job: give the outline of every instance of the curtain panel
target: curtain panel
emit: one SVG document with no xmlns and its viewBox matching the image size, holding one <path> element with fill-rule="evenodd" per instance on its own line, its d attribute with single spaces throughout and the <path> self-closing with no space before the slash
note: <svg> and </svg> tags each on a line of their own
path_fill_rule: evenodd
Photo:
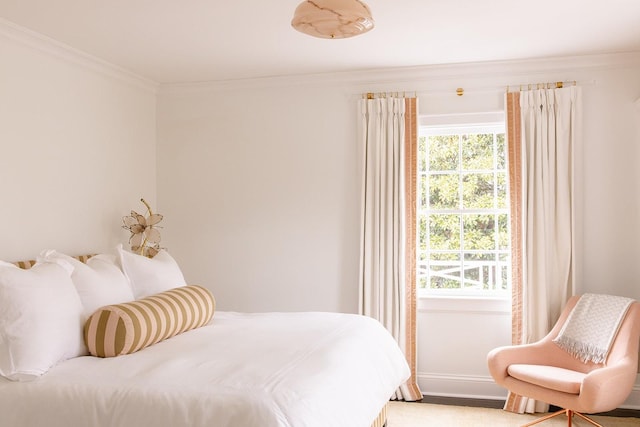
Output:
<svg viewBox="0 0 640 427">
<path fill-rule="evenodd" d="M 512 344 L 522 344 L 534 342 L 544 337 L 554 325 L 568 299 L 575 291 L 575 274 L 574 155 L 581 125 L 581 89 L 575 86 L 567 88 L 531 90 L 505 94 L 510 190 L 512 261 Z M 514 412 L 545 412 L 548 405 L 523 397 L 510 394 L 504 408 Z"/>
<path fill-rule="evenodd" d="M 411 369 L 411 378 L 396 392 L 395 399 L 410 401 L 422 399 L 422 395 L 416 383 L 416 329 L 415 306 L 415 195 L 415 163 L 417 144 L 417 99 L 411 98 L 385 97 L 359 100 L 359 113 L 360 118 L 359 139 L 362 157 L 361 228 L 359 288 L 359 309 L 361 314 L 377 319 L 390 331 L 404 353 Z"/>
</svg>

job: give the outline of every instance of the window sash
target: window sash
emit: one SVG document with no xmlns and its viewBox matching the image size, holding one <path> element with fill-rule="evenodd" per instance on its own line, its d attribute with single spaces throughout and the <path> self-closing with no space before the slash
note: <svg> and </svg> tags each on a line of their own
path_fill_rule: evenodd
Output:
<svg viewBox="0 0 640 427">
<path fill-rule="evenodd" d="M 511 273 L 509 239 L 510 228 L 508 199 L 508 171 L 506 159 L 506 147 L 504 123 L 492 123 L 490 124 L 463 124 L 444 126 L 421 127 L 419 138 L 426 138 L 420 145 L 422 149 L 417 158 L 418 168 L 416 183 L 419 190 L 417 200 L 418 229 L 416 233 L 417 250 L 416 255 L 416 286 L 421 295 L 500 296 L 506 297 L 510 291 L 510 279 Z M 491 153 L 492 157 L 492 168 L 472 168 L 464 169 L 464 135 L 471 134 L 493 134 Z M 455 169 L 437 170 L 430 170 L 429 145 L 429 136 L 457 136 L 458 149 Z M 494 217 L 492 235 L 494 243 L 492 249 L 476 249 L 465 247 L 465 217 L 469 218 L 474 215 L 486 215 Z M 458 216 L 458 245 L 453 248 L 430 248 L 432 235 L 429 221 L 432 215 L 443 215 Z M 492 208 L 473 206 L 465 207 L 464 183 L 470 176 L 485 174 L 485 183 L 491 181 L 492 192 L 491 196 Z M 430 178 L 448 176 L 457 179 L 457 196 L 456 206 L 446 206 L 432 207 Z M 447 283 L 447 279 L 450 283 L 458 281 L 458 288 L 432 288 L 434 282 Z M 508 235 L 502 237 L 499 224 L 501 215 Z M 426 234 L 420 231 L 421 227 L 426 227 Z M 501 236 L 506 243 L 500 243 Z M 498 203 L 502 196 L 503 203 Z M 498 135 L 502 135 L 501 143 Z"/>
</svg>

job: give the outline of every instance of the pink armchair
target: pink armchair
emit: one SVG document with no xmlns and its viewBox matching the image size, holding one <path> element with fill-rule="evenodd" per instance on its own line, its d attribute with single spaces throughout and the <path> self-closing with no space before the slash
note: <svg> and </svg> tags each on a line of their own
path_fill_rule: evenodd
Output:
<svg viewBox="0 0 640 427">
<path fill-rule="evenodd" d="M 572 417 L 575 415 L 597 426 L 601 425 L 581 413 L 594 413 L 613 410 L 623 403 L 632 391 L 638 369 L 638 359 L 640 335 L 640 302 L 634 302 L 629 309 L 612 344 L 607 360 L 604 364 L 585 363 L 566 352 L 552 341 L 559 333 L 568 316 L 580 297 L 575 295 L 569 300 L 556 324 L 549 334 L 538 342 L 526 345 L 502 347 L 492 350 L 488 355 L 488 364 L 489 370 L 496 383 L 514 393 L 557 406 L 565 409 L 543 417 L 523 426 L 528 427 L 560 414 L 566 414 L 568 418 L 568 426 L 572 426 Z"/>
</svg>

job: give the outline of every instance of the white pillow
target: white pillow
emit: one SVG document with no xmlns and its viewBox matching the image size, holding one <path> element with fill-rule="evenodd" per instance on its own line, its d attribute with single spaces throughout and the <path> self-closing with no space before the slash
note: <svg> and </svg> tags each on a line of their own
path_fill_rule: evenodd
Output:
<svg viewBox="0 0 640 427">
<path fill-rule="evenodd" d="M 121 270 L 115 263 L 115 256 L 104 254 L 91 257 L 86 264 L 72 257 L 49 249 L 41 254 L 38 260 L 48 262 L 66 262 L 72 265 L 74 269 L 71 278 L 84 308 L 83 315 L 84 321 L 99 308 L 108 305 L 131 301 L 134 299 L 133 292 L 126 277 Z"/>
<path fill-rule="evenodd" d="M 148 258 L 144 256 L 127 251 L 120 244 L 117 248 L 120 258 L 121 266 L 124 273 L 127 277 L 132 288 L 135 298 L 138 299 L 165 291 L 174 288 L 186 285 L 184 277 L 176 261 L 165 250 L 161 250 L 152 258 Z"/>
<path fill-rule="evenodd" d="M 82 334 L 82 304 L 70 277 L 73 267 L 69 264 L 38 263 L 28 270 L 21 269 L 12 264 L 0 262 L 0 375 L 15 381 L 27 381 L 35 379 L 44 374 L 53 366 L 62 361 L 83 354 L 85 350 Z"/>
</svg>

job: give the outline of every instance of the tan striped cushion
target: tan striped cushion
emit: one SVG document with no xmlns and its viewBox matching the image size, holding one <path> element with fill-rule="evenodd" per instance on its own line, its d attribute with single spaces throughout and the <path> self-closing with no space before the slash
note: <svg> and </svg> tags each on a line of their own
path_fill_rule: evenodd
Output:
<svg viewBox="0 0 640 427">
<path fill-rule="evenodd" d="M 110 357 L 136 352 L 151 345 L 184 332 L 207 324 L 213 316 L 215 308 L 215 300 L 210 291 L 203 287 L 195 285 L 191 285 L 172 289 L 135 301 L 102 307 L 90 316 L 84 327 L 84 339 L 90 353 L 95 356 Z"/>
</svg>

